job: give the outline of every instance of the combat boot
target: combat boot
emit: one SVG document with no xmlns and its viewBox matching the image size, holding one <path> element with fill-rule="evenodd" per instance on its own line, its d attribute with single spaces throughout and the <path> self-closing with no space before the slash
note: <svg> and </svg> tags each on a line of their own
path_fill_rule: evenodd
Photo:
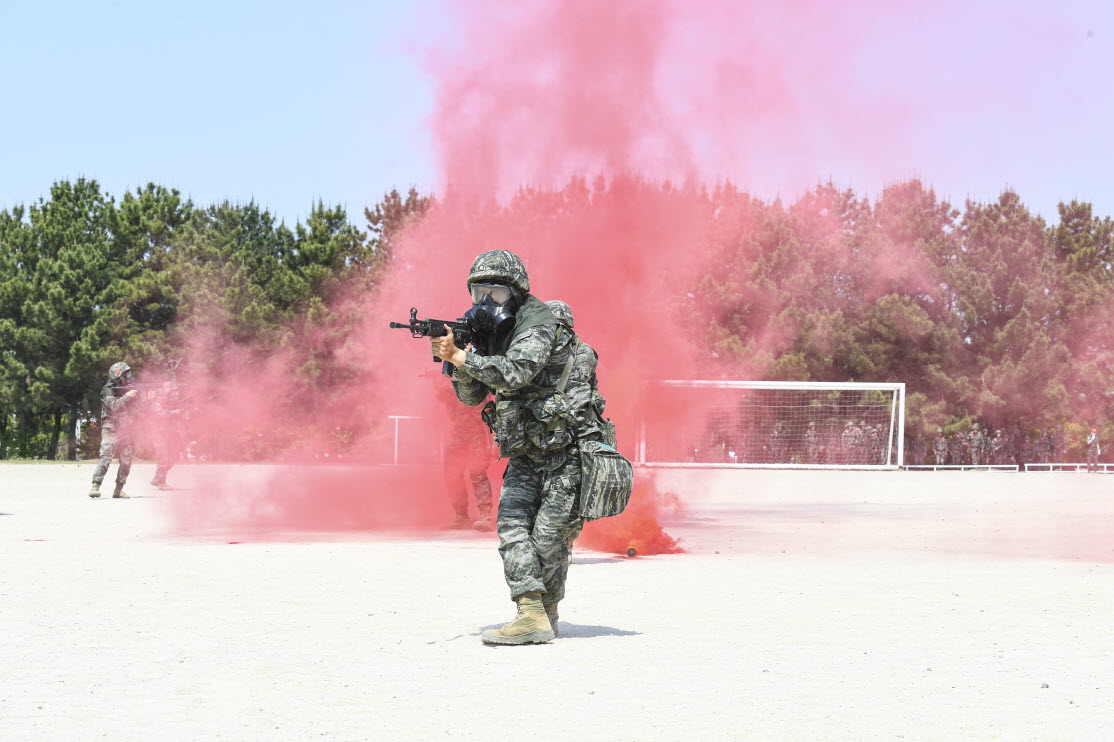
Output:
<svg viewBox="0 0 1114 742">
<path fill-rule="evenodd" d="M 529 592 L 517 597 L 518 612 L 514 620 L 500 628 L 483 632 L 481 639 L 486 644 L 511 645 L 548 642 L 555 637 L 542 601 L 540 592 Z"/>
<path fill-rule="evenodd" d="M 466 529 L 470 528 L 470 524 L 468 516 L 466 512 L 458 512 L 453 521 L 446 525 L 446 529 L 453 530 Z"/>
<path fill-rule="evenodd" d="M 494 530 L 494 525 L 491 517 L 490 510 L 480 510 L 480 518 L 472 526 L 475 530 L 483 532 L 489 532 Z"/>
<path fill-rule="evenodd" d="M 557 602 L 547 602 L 543 605 L 545 610 L 555 637 L 559 636 L 558 621 L 559 621 L 558 606 Z"/>
<path fill-rule="evenodd" d="M 113 494 L 113 499 L 130 499 L 130 496 L 122 490 L 122 485 L 117 485 L 117 486 Z"/>
<path fill-rule="evenodd" d="M 90 498 L 99 498 L 101 494 L 100 489 L 100 483 L 93 483 L 90 490 L 88 494 Z"/>
</svg>

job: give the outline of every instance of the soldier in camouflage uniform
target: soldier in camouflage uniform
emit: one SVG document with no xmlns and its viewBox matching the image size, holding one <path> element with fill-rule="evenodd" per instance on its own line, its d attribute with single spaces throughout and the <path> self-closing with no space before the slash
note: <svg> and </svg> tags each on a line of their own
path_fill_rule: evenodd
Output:
<svg viewBox="0 0 1114 742">
<path fill-rule="evenodd" d="M 101 389 L 102 410 L 100 419 L 101 439 L 98 465 L 94 471 L 89 497 L 99 499 L 101 485 L 113 458 L 119 456 L 119 464 L 113 497 L 121 500 L 130 497 L 122 490 L 130 472 L 134 442 L 134 436 L 127 409 L 139 392 L 135 390 L 122 391 L 135 380 L 132 370 L 126 363 L 119 362 L 110 366 L 108 382 Z"/>
<path fill-rule="evenodd" d="M 822 451 L 822 444 L 819 431 L 817 431 L 815 422 L 809 422 L 804 436 L 807 455 L 806 463 L 813 464 L 819 464 Z"/>
<path fill-rule="evenodd" d="M 1085 441 L 1086 449 L 1086 469 L 1087 473 L 1098 473 L 1098 459 L 1101 454 L 1101 449 L 1098 438 L 1098 432 L 1097 428 L 1092 428 Z"/>
<path fill-rule="evenodd" d="M 920 466 L 925 464 L 927 449 L 927 444 L 923 432 L 918 432 L 913 442 L 913 449 L 915 465 Z"/>
<path fill-rule="evenodd" d="M 1036 445 L 1040 463 L 1045 464 L 1050 464 L 1052 448 L 1052 436 L 1050 431 L 1040 431 L 1037 436 Z"/>
<path fill-rule="evenodd" d="M 446 393 L 444 399 L 450 422 L 443 462 L 443 476 L 450 502 L 455 512 L 455 519 L 449 524 L 449 528 L 473 528 L 479 531 L 490 531 L 494 528 L 491 514 L 492 492 L 487 470 L 493 459 L 490 434 L 477 411 L 460 404 L 453 389 L 447 385 L 442 387 Z M 479 519 L 473 522 L 468 517 L 468 486 L 464 483 L 467 478 L 475 498 Z M 444 378 L 438 373 L 439 383 L 444 384 Z"/>
<path fill-rule="evenodd" d="M 150 483 L 161 490 L 169 489 L 166 478 L 170 470 L 175 464 L 182 448 L 180 426 L 181 417 L 184 412 L 177 387 L 172 382 L 165 382 L 159 390 L 148 390 L 145 408 L 150 412 L 155 442 L 157 463 L 155 475 Z"/>
<path fill-rule="evenodd" d="M 516 618 L 499 629 L 483 632 L 482 641 L 489 644 L 545 643 L 555 636 L 550 618 L 564 594 L 570 543 L 582 524 L 576 508 L 582 473 L 577 439 L 603 438 L 604 425 L 591 411 L 575 407 L 573 400 L 592 399 L 592 392 L 574 388 L 588 382 L 573 379 L 572 370 L 577 360 L 578 340 L 531 291 L 528 276 L 522 261 L 510 251 L 498 250 L 479 254 L 467 279 L 477 317 L 486 322 L 484 335 L 470 352 L 455 347 L 452 334 L 431 340 L 433 354 L 456 365 L 454 385 L 459 400 L 476 407 L 494 392 L 495 404 L 486 406 L 502 456 L 509 458 L 501 492 L 497 525 L 505 578 L 518 608 Z M 565 392 L 556 389 L 564 381 Z"/>
<path fill-rule="evenodd" d="M 856 431 L 852 421 L 847 421 L 840 435 L 841 464 L 850 464 L 854 463 L 854 458 L 856 435 Z"/>
<path fill-rule="evenodd" d="M 970 461 L 972 465 L 979 466 L 982 457 L 983 445 L 983 440 L 978 423 L 974 423 L 968 437 L 968 443 L 970 455 Z"/>
<path fill-rule="evenodd" d="M 1057 424 L 1056 429 L 1052 436 L 1052 445 L 1055 457 L 1058 462 L 1063 462 L 1067 460 L 1067 442 L 1066 435 L 1064 431 L 1063 424 Z"/>
<path fill-rule="evenodd" d="M 958 465 L 962 464 L 963 454 L 965 446 L 965 437 L 962 431 L 957 431 L 948 442 L 948 447 L 951 465 Z"/>
<path fill-rule="evenodd" d="M 938 429 L 938 431 L 932 445 L 935 464 L 939 465 L 943 465 L 947 463 L 948 444 L 942 429 Z"/>
</svg>

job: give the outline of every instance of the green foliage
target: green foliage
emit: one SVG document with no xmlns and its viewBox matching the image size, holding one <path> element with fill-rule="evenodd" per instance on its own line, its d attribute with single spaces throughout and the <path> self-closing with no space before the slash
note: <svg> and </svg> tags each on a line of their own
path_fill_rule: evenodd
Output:
<svg viewBox="0 0 1114 742">
<path fill-rule="evenodd" d="M 660 279 L 684 313 L 705 317 L 703 333 L 692 340 L 711 373 L 786 380 L 905 381 L 909 432 L 963 429 L 976 419 L 995 427 L 1042 429 L 1062 421 L 1076 450 L 1093 424 L 1108 441 L 1114 434 L 1114 335 L 1105 328 L 1114 307 L 1114 222 L 1079 201 L 1060 205 L 1058 224 L 1048 226 L 1008 190 L 988 203 L 968 201 L 959 211 L 917 180 L 891 184 L 873 201 L 822 183 L 791 205 L 757 200 L 726 182 L 709 191 L 630 179 L 588 182 L 575 178 L 561 191 L 523 188 L 507 205 L 483 204 L 484 215 L 497 212 L 508 246 L 537 235 L 555 214 L 586 214 L 633 244 L 652 244 L 676 222 L 702 224 L 700 235 L 678 232 L 677 248 L 707 256 L 706 268 L 682 287 L 673 276 Z M 113 360 L 156 369 L 184 357 L 199 370 L 250 364 L 281 351 L 305 382 L 287 401 L 292 405 L 327 403 L 330 394 L 367 372 L 341 360 L 367 297 L 376 288 L 406 230 L 432 215 L 455 225 L 460 204 L 393 190 L 364 212 L 367 233 L 350 224 L 346 210 L 317 202 L 304 222 L 288 227 L 254 203 L 195 206 L 177 191 L 151 183 L 114 201 L 92 180 L 54 183 L 48 198 L 0 211 L 0 455 L 54 456 L 62 431 L 71 431 L 83 412 L 98 412 L 97 390 Z M 236 431 L 242 455 L 270 456 L 293 441 L 260 438 L 260 430 Z M 333 431 L 337 451 L 353 445 L 352 430 Z M 461 238 L 481 249 L 489 237 L 463 229 Z"/>
<path fill-rule="evenodd" d="M 720 361 L 768 379 L 902 381 L 908 384 L 908 426 L 911 433 L 954 427 L 977 418 L 996 426 L 1015 420 L 1032 427 L 1075 417 L 1110 419 L 1114 409 L 1114 349 L 1111 335 L 1096 320 L 1114 310 L 1111 220 L 1094 218 L 1089 204 L 1060 205 L 1061 223 L 1051 229 L 1025 208 L 1017 194 L 1008 190 L 990 204 L 968 202 L 962 214 L 915 180 L 887 187 L 874 205 L 825 183 L 788 208 L 756 202 L 727 188 L 715 194 L 718 209 L 746 210 L 750 228 L 736 235 L 723 235 L 711 265 L 697 281 L 695 291 L 710 323 L 704 343 Z"/>
</svg>

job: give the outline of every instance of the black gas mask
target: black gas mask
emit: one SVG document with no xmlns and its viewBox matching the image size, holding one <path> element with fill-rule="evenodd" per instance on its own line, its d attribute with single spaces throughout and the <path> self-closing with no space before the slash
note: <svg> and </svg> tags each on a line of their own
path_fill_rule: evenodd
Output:
<svg viewBox="0 0 1114 742">
<path fill-rule="evenodd" d="M 515 325 L 515 315 L 520 301 L 516 291 L 505 285 L 484 283 L 474 283 L 469 285 L 474 305 L 465 314 L 465 319 L 475 330 L 477 348 L 485 355 L 492 355 L 510 333 Z"/>
</svg>

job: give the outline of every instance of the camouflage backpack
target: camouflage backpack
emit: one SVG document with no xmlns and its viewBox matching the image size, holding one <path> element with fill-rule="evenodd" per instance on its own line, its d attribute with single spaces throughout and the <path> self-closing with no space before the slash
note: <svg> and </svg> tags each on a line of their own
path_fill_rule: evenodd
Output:
<svg viewBox="0 0 1114 742">
<path fill-rule="evenodd" d="M 613 447 L 600 441 L 582 440 L 579 445 L 582 472 L 581 493 L 579 509 L 580 516 L 589 521 L 621 514 L 628 503 L 633 486 L 633 468 L 631 463 Z"/>
</svg>

